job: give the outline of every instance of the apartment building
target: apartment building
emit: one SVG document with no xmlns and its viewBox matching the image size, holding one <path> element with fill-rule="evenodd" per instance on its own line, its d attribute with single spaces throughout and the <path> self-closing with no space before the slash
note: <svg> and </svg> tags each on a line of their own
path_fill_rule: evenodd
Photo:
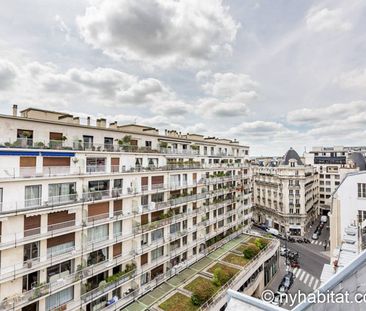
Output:
<svg viewBox="0 0 366 311">
<path fill-rule="evenodd" d="M 347 267 L 349 263 L 356 259 L 365 248 L 366 244 L 366 209 L 365 205 L 366 195 L 366 171 L 347 174 L 339 186 L 333 194 L 331 199 L 330 226 L 330 263 L 324 265 L 321 277 L 322 284 L 326 282 L 335 275 L 339 273 Z"/>
<path fill-rule="evenodd" d="M 365 242 L 364 229 L 366 226 L 366 174 L 365 170 L 360 172 L 350 173 L 345 178 L 332 196 L 332 206 L 330 216 L 330 231 L 331 253 L 344 241 L 344 234 L 350 226 L 353 226 L 356 230 L 359 242 L 359 251 L 365 248 Z"/>
<path fill-rule="evenodd" d="M 14 105 L 12 115 L 0 115 L 0 243 L 0 310 L 40 311 L 45 310 L 119 310 L 185 268 L 202 258 L 222 240 L 227 241 L 237 236 L 249 224 L 252 217 L 251 202 L 251 183 L 248 164 L 249 148 L 231 140 L 166 130 L 162 135 L 155 128 L 133 124 L 119 126 L 116 121 L 107 125 L 106 119 L 98 119 L 95 124 L 90 118 L 84 121 L 70 114 L 31 108 L 18 112 Z"/>
<path fill-rule="evenodd" d="M 326 215 L 330 212 L 331 200 L 331 196 L 348 173 L 356 172 L 360 170 L 365 170 L 366 166 L 364 157 L 366 151 L 366 147 L 350 147 L 337 146 L 333 147 L 313 147 L 311 152 L 305 153 L 305 163 L 314 166 L 319 174 L 319 207 L 321 215 Z"/>
<path fill-rule="evenodd" d="M 269 161 L 267 166 L 254 165 L 252 169 L 253 179 L 253 203 L 255 207 L 254 214 L 254 220 L 258 223 L 265 224 L 280 231 L 281 233 L 299 236 L 303 235 L 305 229 L 315 218 L 317 214 L 318 198 L 318 175 L 314 168 L 309 165 L 305 165 L 295 150 L 290 148 L 284 156 L 281 162 L 277 161 Z"/>
</svg>

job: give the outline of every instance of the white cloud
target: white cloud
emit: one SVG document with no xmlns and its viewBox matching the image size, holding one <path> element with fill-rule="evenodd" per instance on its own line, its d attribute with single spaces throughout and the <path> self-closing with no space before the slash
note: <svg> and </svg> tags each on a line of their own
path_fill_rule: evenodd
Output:
<svg viewBox="0 0 366 311">
<path fill-rule="evenodd" d="M 5 60 L 0 60 L 0 90 L 4 90 L 9 88 L 14 82 L 17 75 L 16 69 L 14 65 L 11 63 Z"/>
<path fill-rule="evenodd" d="M 56 26 L 57 30 L 64 34 L 65 36 L 65 40 L 68 41 L 70 40 L 70 33 L 71 33 L 70 29 L 66 24 L 62 18 L 58 15 L 56 15 L 55 18 Z"/>
<path fill-rule="evenodd" d="M 341 74 L 338 78 L 335 79 L 335 83 L 341 87 L 347 89 L 358 89 L 365 90 L 366 88 L 366 68 L 361 68 L 363 69 L 356 69 L 346 73 Z"/>
<path fill-rule="evenodd" d="M 257 98 L 257 93 L 255 89 L 259 84 L 248 75 L 244 74 L 237 74 L 229 72 L 225 73 L 212 73 L 209 71 L 201 71 L 196 74 L 196 80 L 201 83 L 201 89 L 209 96 L 201 98 L 198 102 L 198 107 L 201 114 L 207 117 L 239 117 L 249 115 L 249 109 L 248 105 Z"/>
<path fill-rule="evenodd" d="M 85 14 L 77 19 L 81 34 L 84 40 L 96 49 L 100 49 L 106 54 L 116 58 L 141 61 L 153 66 L 184 65 L 201 65 L 221 52 L 230 51 L 239 26 L 230 15 L 227 8 L 223 5 L 222 0 L 168 0 L 142 0 L 138 1 L 124 0 L 99 0 L 85 10 Z"/>
<path fill-rule="evenodd" d="M 306 24 L 308 29 L 315 32 L 330 31 L 347 31 L 352 29 L 352 25 L 349 21 L 345 20 L 343 9 L 340 8 L 331 10 L 327 8 L 321 8 L 318 7 L 310 9 L 306 17 Z"/>
<path fill-rule="evenodd" d="M 203 98 L 198 101 L 198 113 L 203 116 L 212 118 L 214 117 L 218 118 L 227 117 L 240 117 L 247 116 L 249 112 L 249 109 L 245 103 L 237 102 L 226 101 L 222 101 L 216 98 Z"/>
<path fill-rule="evenodd" d="M 267 121 L 255 121 L 251 122 L 243 122 L 237 126 L 234 127 L 229 130 L 234 134 L 243 136 L 245 135 L 249 135 L 252 137 L 271 137 L 271 135 L 276 135 L 282 132 L 286 132 L 288 131 L 284 126 L 283 124 L 277 122 Z"/>
<path fill-rule="evenodd" d="M 210 76 L 207 72 L 205 75 L 207 81 L 202 85 L 202 89 L 204 90 L 206 94 L 217 97 L 237 97 L 241 94 L 245 95 L 249 93 L 249 97 L 255 96 L 256 94 L 252 89 L 258 85 L 249 75 L 243 74 L 237 74 L 228 72 L 226 73 L 216 73 Z M 200 72 L 197 75 L 198 80 L 204 80 L 204 73 Z"/>
<path fill-rule="evenodd" d="M 297 110 L 291 111 L 287 114 L 287 120 L 291 123 L 299 125 L 308 125 L 313 126 L 317 124 L 330 123 L 338 121 L 342 121 L 346 120 L 366 111 L 366 101 L 352 101 L 354 102 L 347 103 L 335 104 L 320 108 L 305 108 Z"/>
<path fill-rule="evenodd" d="M 80 68 L 73 68 L 63 71 L 53 64 L 49 63 L 43 64 L 36 62 L 27 63 L 17 66 L 10 62 L 1 61 L 0 66 L 0 88 L 6 88 L 16 82 L 19 90 L 11 95 L 11 103 L 18 104 L 30 102 L 32 106 L 57 106 L 71 107 L 75 104 L 83 103 L 86 107 L 90 106 L 110 108 L 129 107 L 134 110 L 140 107 L 145 110 L 147 115 L 151 112 L 163 116 L 176 117 L 184 114 L 191 110 L 191 106 L 182 102 L 172 90 L 160 80 L 152 78 L 141 78 L 115 69 L 99 67 L 91 70 Z M 0 100 L 9 101 L 5 93 L 0 96 Z M 15 76 L 16 71 L 20 74 Z"/>
</svg>

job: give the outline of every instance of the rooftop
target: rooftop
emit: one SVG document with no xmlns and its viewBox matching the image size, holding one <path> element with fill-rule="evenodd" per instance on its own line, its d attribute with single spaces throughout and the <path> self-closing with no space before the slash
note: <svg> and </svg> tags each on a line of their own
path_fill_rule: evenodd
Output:
<svg viewBox="0 0 366 311">
<path fill-rule="evenodd" d="M 281 165 L 289 165 L 289 164 L 291 160 L 295 160 L 297 163 L 297 165 L 303 165 L 303 162 L 302 162 L 300 157 L 296 151 L 291 147 L 286 153 L 283 158 L 283 162 L 282 160 Z"/>
<path fill-rule="evenodd" d="M 244 245 L 256 237 L 250 235 L 242 234 L 231 240 L 223 244 L 192 265 L 185 268 L 180 272 L 165 282 L 160 285 L 152 291 L 143 296 L 125 308 L 124 310 L 131 311 L 141 311 L 146 309 L 155 310 L 176 311 L 195 310 L 199 308 L 191 303 L 191 292 L 198 286 L 205 284 L 211 284 L 214 270 L 218 267 L 229 270 L 234 275 L 231 280 L 233 280 L 251 271 L 251 261 L 244 259 L 241 249 Z M 226 288 L 215 287 L 216 293 L 212 299 L 225 298 Z"/>
<path fill-rule="evenodd" d="M 18 114 L 17 106 L 13 105 L 13 115 L 0 115 L 2 118 L 10 118 L 22 120 L 27 120 L 48 123 L 58 124 L 66 126 L 82 127 L 87 128 L 96 128 L 100 130 L 106 130 L 118 132 L 124 132 L 130 134 L 137 134 L 145 133 L 149 135 L 156 136 L 162 139 L 166 138 L 181 139 L 185 141 L 200 142 L 208 144 L 215 144 L 215 143 L 232 146 L 249 148 L 245 145 L 240 145 L 237 140 L 213 137 L 204 137 L 204 135 L 198 134 L 182 133 L 178 131 L 165 129 L 164 133 L 159 133 L 159 130 L 153 127 L 139 124 L 130 124 L 118 125 L 116 121 L 108 124 L 106 119 L 102 118 L 97 119 L 94 121 L 89 117 L 83 118 L 64 112 L 55 111 L 36 108 L 32 108 L 32 107 L 22 110 L 20 117 Z"/>
</svg>

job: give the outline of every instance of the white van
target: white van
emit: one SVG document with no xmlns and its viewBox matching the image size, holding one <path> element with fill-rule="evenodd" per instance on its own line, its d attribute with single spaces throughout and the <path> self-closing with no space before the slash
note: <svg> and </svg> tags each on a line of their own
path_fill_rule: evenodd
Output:
<svg viewBox="0 0 366 311">
<path fill-rule="evenodd" d="M 321 217 L 321 222 L 323 223 L 327 223 L 327 217 L 328 216 L 324 215 L 322 216 Z"/>
<path fill-rule="evenodd" d="M 279 231 L 276 229 L 272 228 L 268 228 L 266 231 L 271 234 L 277 236 L 279 235 Z"/>
</svg>

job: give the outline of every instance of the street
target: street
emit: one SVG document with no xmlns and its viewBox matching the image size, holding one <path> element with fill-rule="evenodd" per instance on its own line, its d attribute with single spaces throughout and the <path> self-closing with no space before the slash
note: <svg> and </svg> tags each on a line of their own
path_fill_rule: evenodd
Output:
<svg viewBox="0 0 366 311">
<path fill-rule="evenodd" d="M 320 278 L 324 264 L 329 263 L 329 243 L 326 250 L 324 250 L 324 241 L 329 241 L 329 230 L 326 229 L 326 223 L 318 240 L 312 240 L 311 237 L 320 221 L 318 219 L 305 235 L 312 243 L 294 243 L 281 240 L 281 246 L 285 246 L 287 243 L 287 248 L 292 251 L 295 251 L 299 253 L 299 257 L 298 261 L 300 265 L 300 268 L 290 268 L 295 277 L 294 282 L 288 293 L 295 293 L 299 291 L 305 293 L 309 293 L 317 289 L 320 285 Z M 266 289 L 269 289 L 276 293 L 279 286 L 286 273 L 286 268 L 285 257 L 281 255 L 279 270 L 275 276 L 268 285 Z M 266 231 L 256 228 L 252 228 L 252 230 L 262 234 Z M 291 309 L 291 307 L 284 305 L 282 307 Z"/>
</svg>

